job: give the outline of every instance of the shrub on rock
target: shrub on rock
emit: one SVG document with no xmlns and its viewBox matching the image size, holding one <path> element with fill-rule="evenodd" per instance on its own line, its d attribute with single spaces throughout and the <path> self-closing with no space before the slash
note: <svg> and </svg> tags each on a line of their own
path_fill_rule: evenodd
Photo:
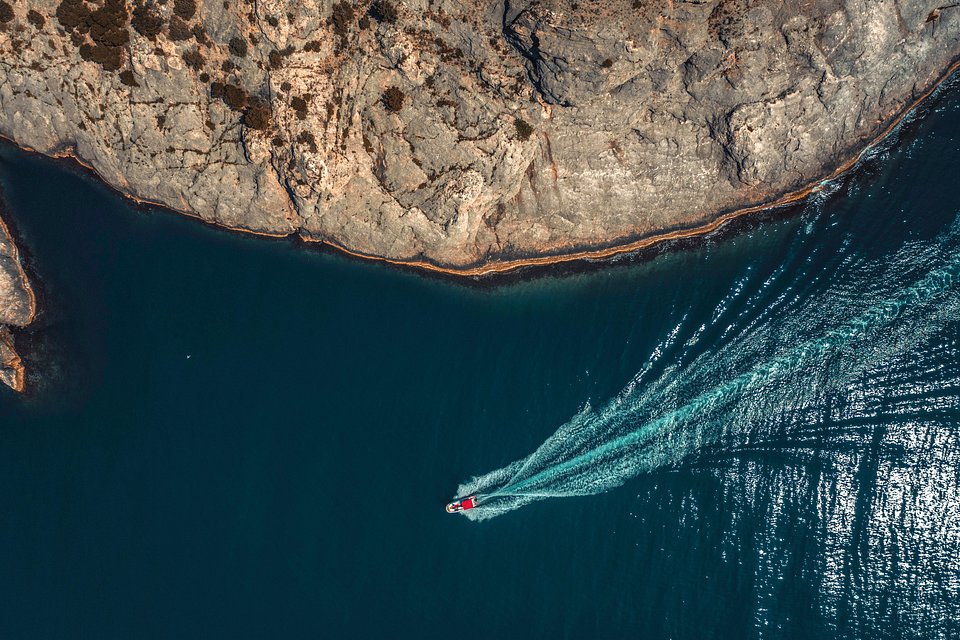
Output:
<svg viewBox="0 0 960 640">
<path fill-rule="evenodd" d="M 228 47 L 231 54 L 237 57 L 242 58 L 246 57 L 248 49 L 247 41 L 243 38 L 239 36 L 235 36 L 228 42 Z"/>
<path fill-rule="evenodd" d="M 514 121 L 515 130 L 518 139 L 522 141 L 528 140 L 534 131 L 533 127 L 531 125 L 521 118 L 517 117 Z"/>
<path fill-rule="evenodd" d="M 0 0 L 0 23 L 6 23 L 11 22 L 14 18 L 14 12 L 12 7 L 9 3 L 4 0 Z"/>
<path fill-rule="evenodd" d="M 82 0 L 63 0 L 58 7 L 55 14 L 59 23 L 63 26 L 66 31 L 70 32 L 75 30 L 81 33 L 85 33 L 90 29 L 91 12 Z"/>
<path fill-rule="evenodd" d="M 383 93 L 382 98 L 384 104 L 390 111 L 398 112 L 402 109 L 405 98 L 405 94 L 398 87 L 390 87 Z"/>
<path fill-rule="evenodd" d="M 291 105 L 297 114 L 298 118 L 302 120 L 306 119 L 307 112 L 308 106 L 306 100 L 303 98 L 298 96 L 291 99 Z"/>
<path fill-rule="evenodd" d="M 174 0 L 174 9 L 173 7 L 174 14 L 184 20 L 189 20 L 193 18 L 196 13 L 197 6 L 195 0 Z"/>
<path fill-rule="evenodd" d="M 91 34 L 93 37 L 93 28 L 94 26 L 103 32 L 114 30 L 126 30 L 126 22 L 128 18 L 128 14 L 125 0 L 106 0 L 101 7 L 91 13 Z"/>
<path fill-rule="evenodd" d="M 389 0 L 377 0 L 371 4 L 369 11 L 370 16 L 379 22 L 395 23 L 399 17 L 395 5 Z"/>
<path fill-rule="evenodd" d="M 191 32 L 196 41 L 203 46 L 209 47 L 212 43 L 207 35 L 205 30 L 202 25 L 196 24 L 191 28 Z"/>
<path fill-rule="evenodd" d="M 103 53 L 104 57 L 108 56 L 112 59 L 122 59 L 122 52 L 120 48 L 128 44 L 130 38 L 127 26 L 128 14 L 125 0 L 106 0 L 101 7 L 90 13 L 90 35 L 96 44 L 104 48 L 118 49 L 114 52 Z"/>
<path fill-rule="evenodd" d="M 315 136 L 310 132 L 303 131 L 299 134 L 296 141 L 300 144 L 305 145 L 313 152 L 315 153 L 319 150 L 316 143 Z"/>
<path fill-rule="evenodd" d="M 248 100 L 247 94 L 242 88 L 232 84 L 224 84 L 223 101 L 234 111 L 241 111 L 247 106 Z"/>
<path fill-rule="evenodd" d="M 257 103 L 247 109 L 244 115 L 243 122 L 247 127 L 258 130 L 264 130 L 269 128 L 272 115 L 269 108 L 263 104 Z"/>
<path fill-rule="evenodd" d="M 181 55 L 187 66 L 199 72 L 203 67 L 206 61 L 203 55 L 198 50 L 195 49 L 187 51 Z"/>
<path fill-rule="evenodd" d="M 94 41 L 101 46 L 113 48 L 120 48 L 128 44 L 130 38 L 128 29 L 123 28 L 105 27 L 95 22 L 91 25 L 90 34 Z"/>
<path fill-rule="evenodd" d="M 116 47 L 109 47 L 97 44 L 93 45 L 88 44 L 84 44 L 79 47 L 79 52 L 82 58 L 86 60 L 98 63 L 105 71 L 117 71 L 123 66 L 123 49 Z"/>
<path fill-rule="evenodd" d="M 210 85 L 210 94 L 212 99 L 220 99 L 232 110 L 238 112 L 244 112 L 248 107 L 265 106 L 258 100 L 251 101 L 247 93 L 243 88 L 233 84 L 214 81 Z"/>
<path fill-rule="evenodd" d="M 155 41 L 157 37 L 162 31 L 163 25 L 163 21 L 157 10 L 152 6 L 139 4 L 134 7 L 131 25 L 138 33 L 152 41 Z"/>
<path fill-rule="evenodd" d="M 136 80 L 133 73 L 130 69 L 128 69 L 123 71 L 119 74 L 119 78 L 122 84 L 132 87 L 138 87 L 139 85 Z"/>
<path fill-rule="evenodd" d="M 331 18 L 331 22 L 334 28 L 334 32 L 342 38 L 345 38 L 353 21 L 355 13 L 353 7 L 346 2 L 341 0 L 333 5 L 333 12 Z"/>
<path fill-rule="evenodd" d="M 176 41 L 183 41 L 191 39 L 193 36 L 189 25 L 177 16 L 173 16 L 170 20 L 168 34 L 171 40 Z"/>
<path fill-rule="evenodd" d="M 44 16 L 35 10 L 32 9 L 27 12 L 27 21 L 39 30 L 43 28 L 45 24 L 46 20 Z"/>
</svg>

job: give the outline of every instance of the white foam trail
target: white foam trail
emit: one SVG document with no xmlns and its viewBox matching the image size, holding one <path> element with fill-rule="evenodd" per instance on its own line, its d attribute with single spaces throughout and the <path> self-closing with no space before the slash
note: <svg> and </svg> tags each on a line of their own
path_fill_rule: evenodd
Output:
<svg viewBox="0 0 960 640">
<path fill-rule="evenodd" d="M 748 273 L 716 307 L 711 322 L 696 329 L 685 342 L 677 347 L 683 321 L 655 348 L 647 364 L 616 398 L 596 410 L 586 406 L 530 455 L 503 468 L 472 479 L 458 488 L 458 495 L 482 494 L 479 507 L 463 514 L 474 520 L 487 519 L 544 498 L 590 495 L 609 490 L 646 471 L 674 463 L 727 435 L 729 431 L 819 405 L 828 393 L 838 391 L 876 363 L 910 349 L 954 317 L 960 305 L 956 290 L 960 274 L 960 251 L 954 246 L 960 221 L 938 241 L 908 245 L 876 269 L 876 264 L 859 270 L 857 260 L 838 261 L 844 279 L 812 298 L 790 287 L 772 302 L 762 303 L 767 290 L 786 273 L 786 267 L 778 268 L 743 305 L 745 311 L 730 320 L 724 319 L 755 276 Z M 695 355 L 702 335 L 713 326 L 725 325 L 717 348 Z M 903 282 L 914 276 L 913 284 L 892 292 L 863 284 L 885 278 L 891 282 Z M 644 382 L 659 362 L 677 350 L 676 363 L 665 366 L 655 379 Z M 817 273 L 809 276 L 803 288 L 810 291 L 809 280 L 835 276 Z"/>
</svg>

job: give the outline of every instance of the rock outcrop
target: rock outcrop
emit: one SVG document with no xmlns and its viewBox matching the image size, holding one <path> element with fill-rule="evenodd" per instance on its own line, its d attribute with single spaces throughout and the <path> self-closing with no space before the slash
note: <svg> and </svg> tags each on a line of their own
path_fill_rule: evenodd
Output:
<svg viewBox="0 0 960 640">
<path fill-rule="evenodd" d="M 8 326 L 25 327 L 33 320 L 35 313 L 35 299 L 19 259 L 19 255 L 8 230 L 0 219 L 0 381 L 18 391 L 23 391 L 25 382 L 24 368 L 21 360 L 14 349 L 13 339 Z"/>
<path fill-rule="evenodd" d="M 960 54 L 960 5 L 943 0 L 509 0 L 360 0 L 0 0 L 0 133 L 46 154 L 73 153 L 122 191 L 231 228 L 324 241 L 355 253 L 466 270 L 477 265 L 504 265 L 523 257 L 567 255 L 708 222 L 724 211 L 770 201 L 832 172 L 880 134 L 894 117 L 936 82 Z"/>
<path fill-rule="evenodd" d="M 8 328 L 4 326 L 0 326 L 0 381 L 18 392 L 23 392 L 25 385 L 25 373 L 21 358 L 17 354 L 13 347 L 13 342 Z"/>
</svg>

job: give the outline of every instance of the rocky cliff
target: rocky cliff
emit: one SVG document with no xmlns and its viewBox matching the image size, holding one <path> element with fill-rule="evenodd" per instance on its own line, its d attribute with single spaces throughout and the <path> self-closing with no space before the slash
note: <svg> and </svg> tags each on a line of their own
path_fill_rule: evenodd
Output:
<svg viewBox="0 0 960 640">
<path fill-rule="evenodd" d="M 960 53 L 960 6 L 948 0 L 556 0 L 482 2 L 440 0 L 0 0 L 0 134 L 47 154 L 73 153 L 111 184 L 129 194 L 232 228 L 326 242 L 355 253 L 459 269 L 609 247 L 668 230 L 705 224 L 724 211 L 769 201 L 824 176 L 855 155 L 899 113 L 939 79 Z"/>
<path fill-rule="evenodd" d="M 0 381 L 18 391 L 24 390 L 25 374 L 22 361 L 15 351 L 12 336 L 8 326 L 25 327 L 33 320 L 35 313 L 34 296 L 20 262 L 17 250 L 6 226 L 0 219 Z"/>
</svg>

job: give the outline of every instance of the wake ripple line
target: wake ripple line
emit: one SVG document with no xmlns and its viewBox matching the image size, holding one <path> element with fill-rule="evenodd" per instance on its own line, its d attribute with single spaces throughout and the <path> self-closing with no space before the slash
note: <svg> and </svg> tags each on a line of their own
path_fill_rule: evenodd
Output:
<svg viewBox="0 0 960 640">
<path fill-rule="evenodd" d="M 639 464 L 627 465 L 619 475 L 599 482 L 585 482 L 581 488 L 551 490 L 549 486 L 569 474 L 575 476 L 604 458 L 616 459 L 617 454 L 665 435 L 697 414 L 705 413 L 756 386 L 770 381 L 857 338 L 862 337 L 893 321 L 907 308 L 920 306 L 955 285 L 960 277 L 960 255 L 946 265 L 931 271 L 922 279 L 893 298 L 870 307 L 854 319 L 816 339 L 807 341 L 760 366 L 740 375 L 629 433 L 605 442 L 569 459 L 555 463 L 523 479 L 524 474 L 536 468 L 543 454 L 557 454 L 556 448 L 564 446 L 565 436 L 575 436 L 574 441 L 579 444 L 593 422 L 614 419 L 626 392 L 597 415 L 592 416 L 588 406 L 569 424 L 529 456 L 475 481 L 475 484 L 491 486 L 491 481 L 508 479 L 500 488 L 481 496 L 481 507 L 491 508 L 497 499 L 518 499 L 515 505 L 503 505 L 509 510 L 538 499 L 596 494 L 619 485 L 642 471 Z M 484 514 L 467 514 L 482 519 Z M 619 460 L 621 467 L 629 461 Z"/>
</svg>

